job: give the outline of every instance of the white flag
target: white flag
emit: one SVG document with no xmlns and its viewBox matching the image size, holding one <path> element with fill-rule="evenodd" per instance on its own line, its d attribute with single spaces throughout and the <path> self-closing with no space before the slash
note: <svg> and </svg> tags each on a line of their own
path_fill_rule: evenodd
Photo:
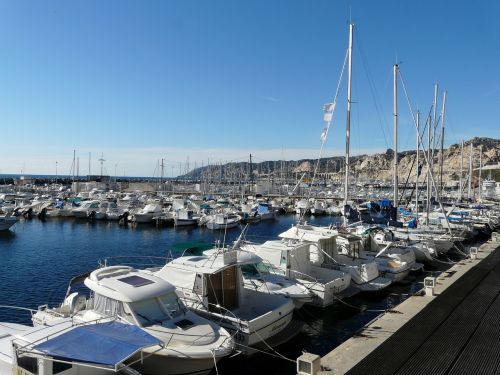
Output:
<svg viewBox="0 0 500 375">
<path fill-rule="evenodd" d="M 328 130 L 328 126 L 325 126 L 322 131 L 321 136 L 321 141 L 324 142 L 325 142 L 327 136 Z"/>
<path fill-rule="evenodd" d="M 329 122 L 332 120 L 333 112 L 335 108 L 336 103 L 335 102 L 333 103 L 326 103 L 323 107 L 324 116 L 324 120 L 325 122 Z"/>
</svg>

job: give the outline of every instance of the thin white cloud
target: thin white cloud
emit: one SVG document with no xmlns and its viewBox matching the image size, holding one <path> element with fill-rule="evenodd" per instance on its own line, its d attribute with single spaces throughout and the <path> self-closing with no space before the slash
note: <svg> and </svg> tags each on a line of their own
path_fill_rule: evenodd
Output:
<svg viewBox="0 0 500 375">
<path fill-rule="evenodd" d="M 278 99 L 272 96 L 261 96 L 261 99 L 263 99 L 267 101 L 273 102 L 277 102 L 278 100 Z"/>
</svg>

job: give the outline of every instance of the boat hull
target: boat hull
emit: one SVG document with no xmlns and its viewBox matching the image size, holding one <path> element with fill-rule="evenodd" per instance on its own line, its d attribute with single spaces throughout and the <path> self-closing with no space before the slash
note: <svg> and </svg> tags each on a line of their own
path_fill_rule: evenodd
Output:
<svg viewBox="0 0 500 375">
<path fill-rule="evenodd" d="M 200 375 L 209 374 L 213 368 L 215 364 L 213 357 L 201 358 L 164 356 L 162 355 L 154 354 L 146 358 L 142 365 L 134 366 L 142 373 L 150 375 Z M 137 356 L 135 359 L 140 359 L 140 356 Z M 220 358 L 215 357 L 217 362 Z"/>
</svg>

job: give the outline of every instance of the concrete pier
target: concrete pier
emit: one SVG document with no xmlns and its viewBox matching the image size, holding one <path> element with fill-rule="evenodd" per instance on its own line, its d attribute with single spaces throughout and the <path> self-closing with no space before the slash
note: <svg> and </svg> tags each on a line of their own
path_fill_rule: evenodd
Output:
<svg viewBox="0 0 500 375">
<path fill-rule="evenodd" d="M 469 374 L 474 373 L 491 374 L 500 369 L 500 358 L 497 354 L 500 349 L 500 254 L 498 236 L 479 247 L 476 259 L 468 259 L 460 262 L 441 274 L 437 279 L 433 295 L 416 295 L 409 298 L 393 310 L 378 317 L 348 340 L 321 359 L 321 370 L 319 374 L 325 375 L 350 374 Z"/>
</svg>

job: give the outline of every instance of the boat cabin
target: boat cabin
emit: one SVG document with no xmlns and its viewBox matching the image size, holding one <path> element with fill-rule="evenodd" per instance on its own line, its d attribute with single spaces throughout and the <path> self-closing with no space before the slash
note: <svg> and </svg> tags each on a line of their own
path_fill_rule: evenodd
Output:
<svg viewBox="0 0 500 375">
<path fill-rule="evenodd" d="M 208 311 L 213 312 L 220 312 L 221 309 L 231 310 L 239 307 L 239 287 L 242 283 L 241 275 L 238 269 L 236 251 L 226 251 L 219 255 L 210 257 L 204 256 L 186 256 L 175 259 L 158 272 L 157 275 L 167 280 L 176 286 L 177 291 L 181 298 L 192 303 L 203 302 L 204 306 L 208 306 Z"/>
</svg>

